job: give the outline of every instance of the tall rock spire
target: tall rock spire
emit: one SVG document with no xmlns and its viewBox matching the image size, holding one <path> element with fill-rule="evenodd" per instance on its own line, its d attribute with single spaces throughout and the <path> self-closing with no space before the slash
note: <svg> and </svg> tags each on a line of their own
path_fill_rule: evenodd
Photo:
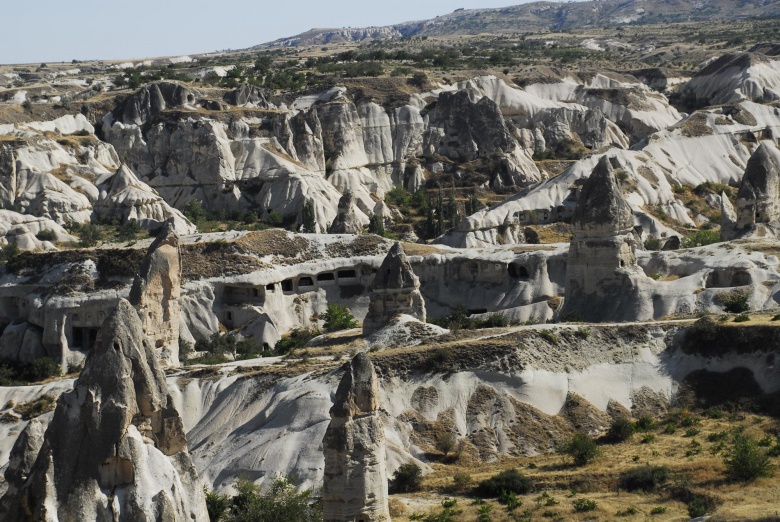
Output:
<svg viewBox="0 0 780 522">
<path fill-rule="evenodd" d="M 567 261 L 566 291 L 561 316 L 591 321 L 614 321 L 648 319 L 652 317 L 652 310 L 645 310 L 647 300 L 639 298 L 638 283 L 646 277 L 637 262 L 633 232 L 633 215 L 616 180 L 610 158 L 603 156 L 582 188 L 573 217 L 574 232 Z"/>
<path fill-rule="evenodd" d="M 365 335 L 371 334 L 386 325 L 396 314 L 407 314 L 423 322 L 427 319 L 424 301 L 420 292 L 420 283 L 411 266 L 400 243 L 395 243 L 386 256 L 373 281 L 370 296 L 369 311 L 363 323 L 363 330 Z"/>
<path fill-rule="evenodd" d="M 102 522 L 149 520 L 176 520 L 207 521 L 208 517 L 201 483 L 187 449 L 182 421 L 168 392 L 165 376 L 145 335 L 136 312 L 127 300 L 120 300 L 115 310 L 100 329 L 94 349 L 88 355 L 84 369 L 73 390 L 61 395 L 42 442 L 36 443 L 32 432 L 18 440 L 14 452 L 38 452 L 30 469 L 31 455 L 16 459 L 15 463 L 30 470 L 24 480 L 12 464 L 5 475 L 15 483 L 0 501 L 0 520 L 46 520 L 73 521 L 88 520 Z"/>
<path fill-rule="evenodd" d="M 323 440 L 325 464 L 323 495 L 324 522 L 381 522 L 390 520 L 388 508 L 388 488 L 384 428 L 379 413 L 379 385 L 372 363 L 364 353 L 358 353 L 348 365 L 338 387 L 333 406 L 330 411 L 331 420 Z"/>
<path fill-rule="evenodd" d="M 180 309 L 179 304 L 181 267 L 180 262 L 179 239 L 172 224 L 168 222 L 150 247 L 143 261 L 139 272 L 134 281 L 129 298 L 141 318 L 145 334 L 149 337 L 163 365 L 179 366 L 178 346 L 179 334 Z"/>
</svg>

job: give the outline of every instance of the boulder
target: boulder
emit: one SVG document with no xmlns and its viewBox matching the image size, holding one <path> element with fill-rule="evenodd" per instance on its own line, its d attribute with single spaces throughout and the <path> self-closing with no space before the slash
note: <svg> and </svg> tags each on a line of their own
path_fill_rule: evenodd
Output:
<svg viewBox="0 0 780 522">
<path fill-rule="evenodd" d="M 208 517 L 202 486 L 188 451 L 181 418 L 173 405 L 164 374 L 144 333 L 141 321 L 129 301 L 121 300 L 98 334 L 96 345 L 87 358 L 84 370 L 71 391 L 60 395 L 51 421 L 39 445 L 30 431 L 16 447 L 16 457 L 5 473 L 11 486 L 0 502 L 0 517 L 4 520 L 54 520 L 67 521 L 88 520 L 102 522 L 149 520 L 172 521 L 176 520 L 207 521 Z M 25 480 L 25 471 L 36 449 L 37 454 Z"/>
<path fill-rule="evenodd" d="M 370 360 L 364 353 L 359 353 L 346 365 L 346 370 L 339 384 L 330 413 L 331 419 L 323 440 L 325 463 L 323 491 L 323 519 L 327 522 L 363 521 L 368 522 L 389 521 L 387 468 L 384 428 L 380 413 L 379 383 Z"/>
</svg>

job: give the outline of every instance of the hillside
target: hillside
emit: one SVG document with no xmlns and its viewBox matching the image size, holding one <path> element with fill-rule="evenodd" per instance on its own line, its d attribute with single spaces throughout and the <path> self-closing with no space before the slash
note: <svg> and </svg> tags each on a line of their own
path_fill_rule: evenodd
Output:
<svg viewBox="0 0 780 522">
<path fill-rule="evenodd" d="M 593 27 L 689 22 L 736 20 L 780 16 L 780 0 L 594 0 L 585 2 L 538 2 L 502 8 L 460 10 L 428 20 L 415 21 L 380 27 L 358 28 L 315 28 L 300 34 L 255 46 L 253 50 L 271 47 L 290 47 L 379 40 L 398 38 L 490 34 L 508 34 L 534 32 L 549 30 L 557 31 Z"/>
</svg>

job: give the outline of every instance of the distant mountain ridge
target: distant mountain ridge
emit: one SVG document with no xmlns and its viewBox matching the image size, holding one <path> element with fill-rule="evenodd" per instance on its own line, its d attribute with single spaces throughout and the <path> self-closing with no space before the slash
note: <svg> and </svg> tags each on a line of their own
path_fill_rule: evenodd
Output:
<svg viewBox="0 0 780 522">
<path fill-rule="evenodd" d="M 733 20 L 758 17 L 780 17 L 780 0 L 591 0 L 584 2 L 554 2 L 544 1 L 503 8 L 463 9 L 428 20 L 408 22 L 380 27 L 313 29 L 297 35 L 258 45 L 251 49 L 321 45 L 352 41 L 357 42 L 417 36 L 434 36 L 520 33 L 546 29 L 557 30 L 609 25 L 668 23 L 691 21 Z"/>
</svg>

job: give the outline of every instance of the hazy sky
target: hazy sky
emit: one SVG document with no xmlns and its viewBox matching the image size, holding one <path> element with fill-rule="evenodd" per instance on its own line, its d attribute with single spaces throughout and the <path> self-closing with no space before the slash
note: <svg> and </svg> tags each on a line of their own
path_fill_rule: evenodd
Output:
<svg viewBox="0 0 780 522">
<path fill-rule="evenodd" d="M 99 59 L 143 58 L 243 48 L 303 32 L 314 27 L 332 27 L 382 25 L 429 18 L 448 13 L 458 8 L 476 8 L 501 7 L 526 3 L 530 0 L 385 0 L 380 2 L 375 0 L 229 0 L 220 2 L 201 0 L 79 0 L 74 2 L 62 0 L 38 0 L 32 3 L 21 0 L 0 0 L 0 63 L 28 63 Z"/>
</svg>

